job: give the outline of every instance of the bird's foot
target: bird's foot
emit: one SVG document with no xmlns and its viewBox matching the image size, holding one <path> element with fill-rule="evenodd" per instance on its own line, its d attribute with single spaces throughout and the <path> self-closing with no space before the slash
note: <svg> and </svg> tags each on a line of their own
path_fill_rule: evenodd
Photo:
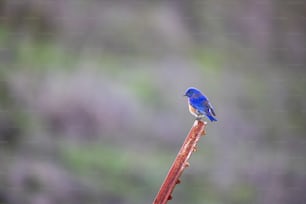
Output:
<svg viewBox="0 0 306 204">
<path fill-rule="evenodd" d="M 204 118 L 200 116 L 196 117 L 197 122 L 198 121 L 200 121 Z"/>
</svg>

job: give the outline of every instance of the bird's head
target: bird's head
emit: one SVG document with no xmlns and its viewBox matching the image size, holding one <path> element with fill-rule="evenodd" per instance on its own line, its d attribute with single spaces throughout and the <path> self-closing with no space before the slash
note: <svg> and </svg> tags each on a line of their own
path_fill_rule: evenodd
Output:
<svg viewBox="0 0 306 204">
<path fill-rule="evenodd" d="M 187 89 L 184 95 L 185 96 L 189 98 L 193 97 L 197 97 L 197 96 L 201 95 L 201 93 L 198 89 L 191 87 Z"/>
</svg>

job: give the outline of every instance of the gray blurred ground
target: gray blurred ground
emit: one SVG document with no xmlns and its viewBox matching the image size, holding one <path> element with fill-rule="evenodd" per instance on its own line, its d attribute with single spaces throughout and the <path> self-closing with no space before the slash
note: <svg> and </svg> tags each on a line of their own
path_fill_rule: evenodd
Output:
<svg viewBox="0 0 306 204">
<path fill-rule="evenodd" d="M 201 139 L 198 150 L 191 158 L 189 167 L 183 174 L 181 184 L 176 187 L 171 203 L 209 203 L 300 204 L 306 201 L 306 69 L 306 2 L 300 0 L 292 1 L 190 0 L 145 1 L 129 0 L 124 1 L 90 0 L 2 0 L 0 4 L 0 204 L 98 203 L 117 204 L 151 203 L 194 120 L 188 112 L 186 99 L 182 97 L 186 88 L 194 86 L 200 89 L 208 96 L 215 107 L 219 122 L 208 124 L 207 136 Z"/>
</svg>

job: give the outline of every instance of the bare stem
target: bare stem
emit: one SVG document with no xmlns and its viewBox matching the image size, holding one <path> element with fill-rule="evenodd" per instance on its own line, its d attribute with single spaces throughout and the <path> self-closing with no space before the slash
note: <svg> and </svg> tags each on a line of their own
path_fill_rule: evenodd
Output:
<svg viewBox="0 0 306 204">
<path fill-rule="evenodd" d="M 154 200 L 153 204 L 166 204 L 168 201 L 172 199 L 171 195 L 176 185 L 176 184 L 181 183 L 179 179 L 185 168 L 189 166 L 188 160 L 193 152 L 196 151 L 196 147 L 197 143 L 201 136 L 206 134 L 205 130 L 206 124 L 207 123 L 200 120 L 196 120 L 194 123 L 183 144 L 165 179 L 159 191 Z"/>
</svg>

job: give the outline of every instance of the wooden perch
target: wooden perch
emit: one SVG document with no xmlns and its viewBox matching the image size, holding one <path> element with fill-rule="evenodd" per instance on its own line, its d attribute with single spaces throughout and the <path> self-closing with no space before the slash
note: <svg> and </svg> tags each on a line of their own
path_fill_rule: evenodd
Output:
<svg viewBox="0 0 306 204">
<path fill-rule="evenodd" d="M 207 123 L 203 121 L 197 119 L 194 123 L 183 144 L 165 179 L 159 191 L 154 200 L 153 204 L 166 204 L 169 200 L 173 199 L 171 195 L 176 185 L 176 184 L 181 183 L 179 179 L 185 168 L 189 166 L 188 160 L 193 152 L 196 151 L 196 147 L 197 143 L 201 136 L 206 134 L 205 128 Z"/>
</svg>

